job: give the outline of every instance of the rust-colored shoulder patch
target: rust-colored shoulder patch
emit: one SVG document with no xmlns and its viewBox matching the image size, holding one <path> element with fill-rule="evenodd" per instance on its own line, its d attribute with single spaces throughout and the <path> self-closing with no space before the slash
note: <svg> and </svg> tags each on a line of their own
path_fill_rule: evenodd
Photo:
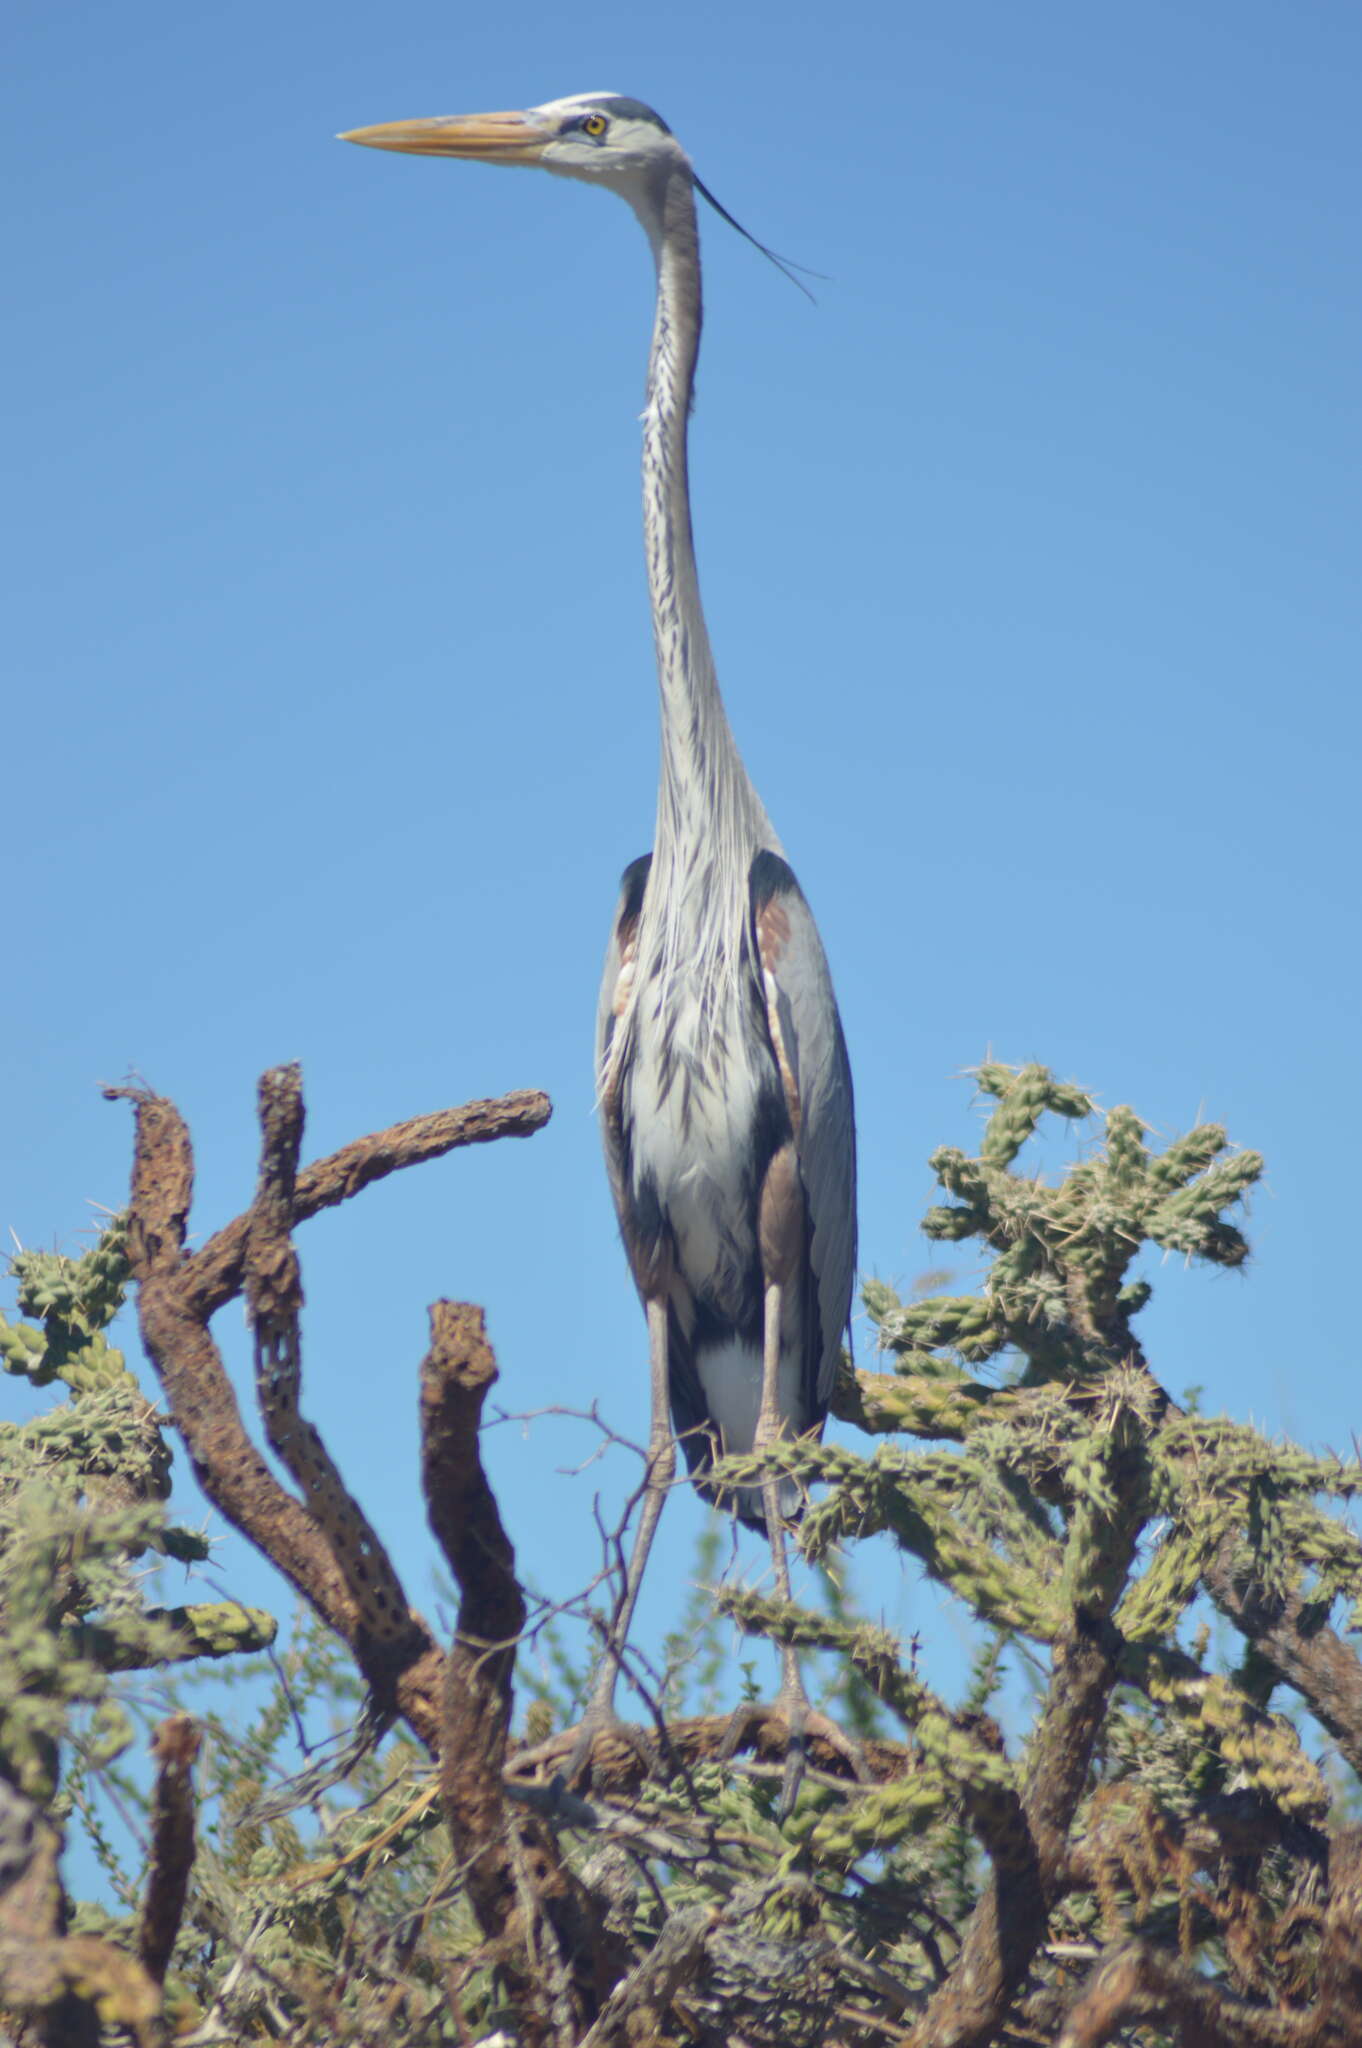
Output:
<svg viewBox="0 0 1362 2048">
<path fill-rule="evenodd" d="M 598 1078 L 599 1102 L 608 1126 L 617 1139 L 621 1138 L 620 1095 L 623 1056 L 630 1033 L 619 1028 L 630 1007 L 634 988 L 641 916 L 641 908 L 622 914 L 616 928 L 619 957 L 614 988 L 611 994 L 611 1024 L 607 1027 L 601 1069 Z"/>
<path fill-rule="evenodd" d="M 768 972 L 774 971 L 789 941 L 791 928 L 787 908 L 780 897 L 772 896 L 756 913 L 756 930 L 762 967 Z"/>
<path fill-rule="evenodd" d="M 633 986 L 637 954 L 641 910 L 621 916 L 617 931 L 617 939 L 619 947 L 619 965 L 612 1003 L 612 1012 L 616 1018 L 622 1017 L 628 1006 Z"/>
<path fill-rule="evenodd" d="M 796 1069 L 797 1049 L 787 1044 L 782 1022 L 778 968 L 791 936 L 790 917 L 782 896 L 772 895 L 755 914 L 756 936 L 763 974 L 763 990 L 768 1031 L 780 1076 L 792 1128 L 797 1138 L 801 1128 L 802 1114 Z"/>
</svg>

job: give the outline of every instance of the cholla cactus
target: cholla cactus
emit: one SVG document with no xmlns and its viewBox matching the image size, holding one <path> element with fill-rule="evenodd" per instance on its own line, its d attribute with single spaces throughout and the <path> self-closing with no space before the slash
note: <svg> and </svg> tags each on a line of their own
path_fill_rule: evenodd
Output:
<svg viewBox="0 0 1362 2048">
<path fill-rule="evenodd" d="M 11 1263 L 19 1310 L 35 1321 L 0 1319 L 0 1360 L 39 1387 L 62 1382 L 71 1398 L 22 1425 L 0 1424 L 0 1775 L 33 1800 L 49 1801 L 57 1787 L 62 1741 L 77 1734 L 86 1762 L 108 1762 L 130 1744 L 133 1731 L 113 1683 L 120 1672 L 261 1647 L 274 1637 L 271 1617 L 226 1601 L 167 1609 L 147 1604 L 139 1562 L 160 1555 L 190 1563 L 208 1556 L 203 1535 L 172 1523 L 166 1513 L 171 1455 L 159 1418 L 106 1332 L 122 1302 L 127 1275 L 125 1218 L 114 1216 L 95 1245 L 81 1257 L 21 1251 Z"/>
<path fill-rule="evenodd" d="M 17 1304 L 22 1314 L 40 1318 L 42 1323 L 12 1322 L 0 1314 L 0 1362 L 9 1373 L 24 1375 L 41 1387 L 59 1377 L 76 1393 L 87 1393 L 123 1378 L 131 1380 L 121 1353 L 111 1348 L 103 1334 L 122 1305 L 128 1277 L 126 1216 L 112 1216 L 95 1245 L 78 1259 L 55 1253 L 20 1251 L 10 1262 L 10 1277 L 16 1282 Z"/>
<path fill-rule="evenodd" d="M 720 1604 L 748 1630 L 846 1656 L 909 1732 L 915 1762 L 907 1775 L 799 1823 L 815 1858 L 846 1869 L 869 1853 L 915 1872 L 942 1876 L 967 1835 L 970 1899 L 913 2040 L 992 2039 L 1008 2014 L 1022 2030 L 1077 2004 L 1058 1995 L 1072 1973 L 1046 1959 L 1068 1945 L 1099 1965 L 1120 1944 L 1155 1936 L 1151 1962 L 1130 1966 L 1130 2011 L 1189 2012 L 1197 2000 L 1320 1993 L 1289 1917 L 1319 1878 L 1329 1794 L 1314 1745 L 1269 1705 L 1275 1684 L 1288 1677 L 1356 1767 L 1362 1763 L 1362 1691 L 1357 1662 L 1326 1625 L 1335 1602 L 1362 1623 L 1362 1543 L 1328 1507 L 1362 1488 L 1358 1464 L 1269 1442 L 1247 1425 L 1184 1413 L 1155 1379 L 1134 1327 L 1151 1285 L 1132 1269 L 1146 1243 L 1218 1266 L 1240 1266 L 1249 1250 L 1235 1214 L 1263 1170 L 1259 1154 L 1233 1150 L 1220 1126 L 1201 1126 L 1159 1151 L 1130 1108 L 1109 1111 L 1099 1143 L 1054 1179 L 1017 1164 L 1042 1116 L 1095 1117 L 1091 1097 L 1040 1068 L 987 1064 L 975 1076 L 994 1107 L 976 1157 L 946 1146 L 930 1162 L 949 1201 L 927 1212 L 925 1231 L 940 1242 L 976 1241 L 988 1259 L 978 1292 L 905 1302 L 879 1281 L 864 1290 L 888 1371 L 843 1377 L 834 1411 L 888 1442 L 867 1456 L 833 1443 L 783 1443 L 765 1455 L 771 1466 L 823 1491 L 800 1526 L 806 1556 L 884 1531 L 1002 1642 L 1027 1643 L 1040 1688 L 1035 1722 L 1015 1745 L 970 1707 L 953 1709 L 915 1675 L 886 1634 L 729 1589 Z M 1194 1629 L 1208 1597 L 1247 1639 L 1240 1672 L 1208 1671 Z M 750 1483 L 763 1459 L 728 1460 L 725 1476 Z"/>
<path fill-rule="evenodd" d="M 1096 1117 L 1088 1094 L 1033 1066 L 978 1072 L 992 1110 L 976 1155 L 943 1148 L 928 1235 L 979 1249 L 979 1287 L 905 1302 L 881 1282 L 866 1286 L 882 1369 L 842 1376 L 834 1405 L 872 1444 L 782 1443 L 724 1474 L 750 1484 L 771 1465 L 813 1487 L 798 1539 L 825 1575 L 819 1611 L 730 1586 L 718 1602 L 746 1631 L 822 1652 L 838 1673 L 803 1735 L 812 1758 L 791 1813 L 779 1795 L 792 1732 L 777 1708 L 719 1713 L 713 1636 L 692 1602 L 669 1646 L 649 1728 L 591 1743 L 589 1786 L 572 1778 L 577 1740 L 560 1665 L 511 1740 L 511 1662 L 525 1617 L 513 1552 L 477 1451 L 482 1401 L 497 1371 L 478 1310 L 438 1303 L 422 1377 L 423 1482 L 432 1522 L 460 1588 L 454 1643 L 446 1658 L 417 1614 L 386 1635 L 368 1625 L 373 1533 L 340 1479 L 301 1508 L 254 1459 L 207 1335 L 207 1317 L 254 1275 L 290 1278 L 288 1226 L 388 1170 L 525 1105 L 483 1105 L 394 1128 L 295 1175 L 265 1137 L 261 1189 L 249 1214 L 185 1255 L 190 1145 L 173 1104 L 139 1097 L 138 1232 L 144 1332 L 199 1469 L 313 1606 L 244 1733 L 209 1716 L 199 1785 L 217 1816 L 216 1845 L 193 1864 L 187 1716 L 163 1723 L 140 1936 L 87 1907 L 70 1936 L 24 1947 L 12 1938 L 6 1856 L 56 1859 L 31 1826 L 78 1728 L 87 1757 L 118 1747 L 115 1675 L 132 1664 L 225 1649 L 227 1616 L 148 1612 L 133 1572 L 138 1555 L 195 1541 L 166 1525 L 167 1448 L 106 1330 L 123 1282 L 120 1227 L 83 1262 L 25 1256 L 18 1273 L 25 1324 L 0 1325 L 5 1364 L 72 1393 L 66 1406 L 0 1438 L 0 1547 L 8 1603 L 0 1636 L 0 2001 L 52 2016 L 63 1992 L 141 2041 L 167 2025 L 206 2039 L 288 2038 L 301 2048 L 496 2040 L 511 2048 L 637 2042 L 824 2048 L 993 2048 L 993 2044 L 1343 2048 L 1362 2037 L 1362 1835 L 1330 1808 L 1343 1766 L 1362 1774 L 1362 1664 L 1330 1624 L 1362 1625 L 1362 1544 L 1337 1508 L 1362 1486 L 1362 1468 L 1178 1406 L 1159 1382 L 1136 1329 L 1150 1290 L 1142 1247 L 1231 1267 L 1247 1257 L 1238 1211 L 1262 1164 L 1207 1125 L 1160 1149 L 1125 1107 L 1058 1178 L 1024 1170 L 1040 1119 Z M 963 1698 L 945 1699 L 912 1647 L 859 1617 L 839 1574 L 858 1540 L 882 1533 L 954 1596 L 982 1637 Z M 396 1711 L 409 1731 L 379 1754 L 363 1739 L 280 1787 L 298 1714 L 357 1697 L 349 1658 L 369 1689 L 362 1733 Z M 301 1353 L 295 1337 L 272 1352 L 263 1422 L 296 1451 Z M 1207 1658 L 1213 1607 L 1243 1642 L 1242 1659 Z M 997 1704 L 1009 1660 L 1030 1677 L 1031 1703 Z"/>
</svg>

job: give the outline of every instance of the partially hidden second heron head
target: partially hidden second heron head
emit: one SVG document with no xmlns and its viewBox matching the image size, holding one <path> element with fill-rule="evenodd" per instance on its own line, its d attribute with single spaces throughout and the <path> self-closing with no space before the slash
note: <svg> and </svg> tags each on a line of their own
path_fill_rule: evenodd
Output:
<svg viewBox="0 0 1362 2048">
<path fill-rule="evenodd" d="M 537 166 L 560 175 L 615 185 L 627 197 L 634 198 L 639 188 L 690 166 L 684 152 L 661 117 L 639 100 L 604 92 L 572 96 L 520 111 L 428 118 L 375 125 L 347 132 L 340 139 L 381 149 L 505 165 Z"/>
</svg>

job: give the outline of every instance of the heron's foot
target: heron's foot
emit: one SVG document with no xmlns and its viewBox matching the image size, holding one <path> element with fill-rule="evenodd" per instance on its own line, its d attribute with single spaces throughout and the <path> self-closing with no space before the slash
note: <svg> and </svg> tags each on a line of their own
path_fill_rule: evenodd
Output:
<svg viewBox="0 0 1362 2048">
<path fill-rule="evenodd" d="M 610 1702 L 596 1701 L 589 1706 L 581 1722 L 512 1757 L 509 1767 L 517 1777 L 532 1773 L 537 1777 L 560 1776 L 565 1787 L 586 1790 L 596 1788 L 605 1789 L 619 1777 L 621 1766 L 632 1777 L 623 1752 L 632 1756 L 639 1776 L 647 1777 L 655 1771 L 658 1760 L 656 1743 L 645 1730 L 622 1720 Z"/>
<path fill-rule="evenodd" d="M 873 1780 L 862 1742 L 844 1731 L 826 1715 L 813 1709 L 801 1686 L 796 1695 L 779 1694 L 776 1704 L 788 1727 L 788 1739 L 784 1772 L 776 1808 L 777 1822 L 783 1822 L 794 1809 L 803 1777 L 814 1760 L 811 1747 L 815 1743 L 825 1746 L 845 1768 L 846 1773 L 859 1785 Z"/>
<path fill-rule="evenodd" d="M 657 1764 L 656 1746 L 644 1730 L 623 1720 L 616 1712 L 612 1702 L 591 1705 L 578 1725 L 564 1774 L 569 1787 L 579 1782 L 588 1787 L 595 1785 L 599 1768 L 602 1775 L 613 1746 L 631 1752 L 645 1776 L 651 1775 Z"/>
<path fill-rule="evenodd" d="M 776 1819 L 781 1823 L 792 1813 L 805 1772 L 815 1763 L 821 1769 L 826 1759 L 814 1749 L 832 1752 L 832 1761 L 845 1767 L 840 1773 L 861 1784 L 874 1781 L 862 1744 L 839 1728 L 829 1717 L 813 1709 L 801 1687 L 795 1692 L 782 1691 L 771 1706 L 749 1701 L 733 1711 L 717 1754 L 725 1761 L 743 1747 L 764 1747 L 768 1724 L 778 1722 L 785 1736 L 784 1768 L 776 1810 Z"/>
<path fill-rule="evenodd" d="M 729 1762 L 741 1749 L 761 1747 L 767 1724 L 782 1715 L 780 1707 L 749 1700 L 733 1708 L 717 1751 L 718 1761 Z"/>
</svg>

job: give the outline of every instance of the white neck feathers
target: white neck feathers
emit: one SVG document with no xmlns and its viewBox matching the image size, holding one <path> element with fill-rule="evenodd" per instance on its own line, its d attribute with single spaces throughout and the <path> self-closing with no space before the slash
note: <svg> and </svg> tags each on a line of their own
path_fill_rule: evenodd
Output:
<svg viewBox="0 0 1362 2048">
<path fill-rule="evenodd" d="M 644 921 L 668 971 L 687 960 L 705 976 L 736 977 L 747 916 L 747 877 L 758 848 L 780 846 L 739 756 L 721 699 L 700 598 L 689 509 L 686 437 L 702 321 L 697 225 L 690 173 L 678 166 L 641 213 L 657 262 L 657 297 L 643 426 L 643 515 L 661 701 L 661 764 L 656 841 Z M 709 960 L 697 961 L 692 949 L 698 933 L 718 934 Z"/>
</svg>

